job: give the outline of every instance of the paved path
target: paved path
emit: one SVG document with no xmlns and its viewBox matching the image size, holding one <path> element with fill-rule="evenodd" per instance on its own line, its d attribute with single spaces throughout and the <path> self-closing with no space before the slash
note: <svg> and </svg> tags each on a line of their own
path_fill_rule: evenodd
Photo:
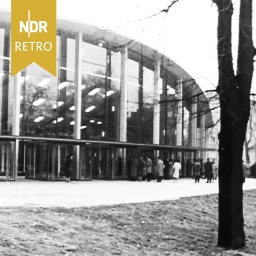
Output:
<svg viewBox="0 0 256 256">
<path fill-rule="evenodd" d="M 54 206 L 65 207 L 75 207 L 88 206 L 107 205 L 127 203 L 133 203 L 153 201 L 174 200 L 183 197 L 187 197 L 201 195 L 218 193 L 218 181 L 207 185 L 206 180 L 201 180 L 199 184 L 195 184 L 193 179 L 181 179 L 176 182 L 172 180 L 163 180 L 160 184 L 155 181 L 147 182 L 113 181 L 73 181 L 69 183 L 65 182 L 58 182 L 34 181 L 28 180 L 12 182 L 0 182 L 0 207 L 19 207 L 23 206 L 30 207 L 50 207 Z M 246 179 L 244 186 L 244 190 L 252 189 L 256 189 L 256 179 Z"/>
</svg>

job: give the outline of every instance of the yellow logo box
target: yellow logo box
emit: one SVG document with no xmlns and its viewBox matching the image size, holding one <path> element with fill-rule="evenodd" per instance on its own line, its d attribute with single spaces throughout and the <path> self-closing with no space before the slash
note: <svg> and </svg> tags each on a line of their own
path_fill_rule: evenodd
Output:
<svg viewBox="0 0 256 256">
<path fill-rule="evenodd" d="M 14 75 L 32 63 L 35 62 L 56 77 L 56 0 L 12 0 L 11 5 L 11 75 Z"/>
</svg>

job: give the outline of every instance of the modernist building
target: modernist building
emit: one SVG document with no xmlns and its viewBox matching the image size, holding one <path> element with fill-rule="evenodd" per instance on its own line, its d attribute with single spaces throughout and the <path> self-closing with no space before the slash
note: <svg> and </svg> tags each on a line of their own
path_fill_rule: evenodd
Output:
<svg viewBox="0 0 256 256">
<path fill-rule="evenodd" d="M 53 180 L 62 179 L 60 174 L 64 166 L 65 156 L 71 152 L 75 155 L 74 171 L 71 178 L 78 180 L 97 178 L 111 179 L 128 177 L 127 159 L 132 156 L 150 156 L 153 160 L 159 155 L 182 159 L 183 167 L 181 176 L 191 176 L 189 162 L 200 153 L 202 157 L 206 149 L 205 139 L 207 130 L 213 125 L 212 118 L 207 99 L 199 86 L 189 74 L 165 55 L 141 43 L 101 28 L 58 19 L 56 32 L 57 42 L 57 77 L 53 76 L 35 64 L 32 64 L 14 77 L 10 77 L 10 13 L 1 12 L 0 21 L 0 178 L 6 180 L 16 180 L 19 173 L 24 173 L 26 178 Z"/>
</svg>

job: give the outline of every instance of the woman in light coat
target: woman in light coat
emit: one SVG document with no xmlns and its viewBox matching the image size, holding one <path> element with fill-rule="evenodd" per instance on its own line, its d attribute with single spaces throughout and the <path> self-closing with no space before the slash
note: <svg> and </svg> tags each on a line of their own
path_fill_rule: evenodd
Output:
<svg viewBox="0 0 256 256">
<path fill-rule="evenodd" d="M 175 162 L 173 166 L 173 179 L 178 180 L 179 178 L 180 171 L 181 169 L 181 165 L 179 161 L 180 160 L 175 160 Z"/>
<path fill-rule="evenodd" d="M 163 175 L 164 164 L 160 156 L 158 157 L 157 168 L 157 182 L 161 182 Z"/>
</svg>

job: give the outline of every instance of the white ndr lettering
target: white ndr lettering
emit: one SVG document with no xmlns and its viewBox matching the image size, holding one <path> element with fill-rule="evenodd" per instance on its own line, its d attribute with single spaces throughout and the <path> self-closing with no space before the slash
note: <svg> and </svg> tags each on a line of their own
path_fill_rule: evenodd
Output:
<svg viewBox="0 0 256 256">
<path fill-rule="evenodd" d="M 50 42 L 15 42 L 15 51 L 25 51 L 23 52 L 30 51 L 51 51 L 52 47 L 52 43 Z"/>
<path fill-rule="evenodd" d="M 25 23 L 22 21 L 20 21 L 20 33 L 24 32 L 23 31 L 27 33 L 35 33 L 37 32 L 42 33 L 43 30 L 45 33 L 49 32 L 47 30 L 47 22 L 45 21 L 38 21 L 40 22 L 34 21 L 26 21 Z"/>
</svg>

